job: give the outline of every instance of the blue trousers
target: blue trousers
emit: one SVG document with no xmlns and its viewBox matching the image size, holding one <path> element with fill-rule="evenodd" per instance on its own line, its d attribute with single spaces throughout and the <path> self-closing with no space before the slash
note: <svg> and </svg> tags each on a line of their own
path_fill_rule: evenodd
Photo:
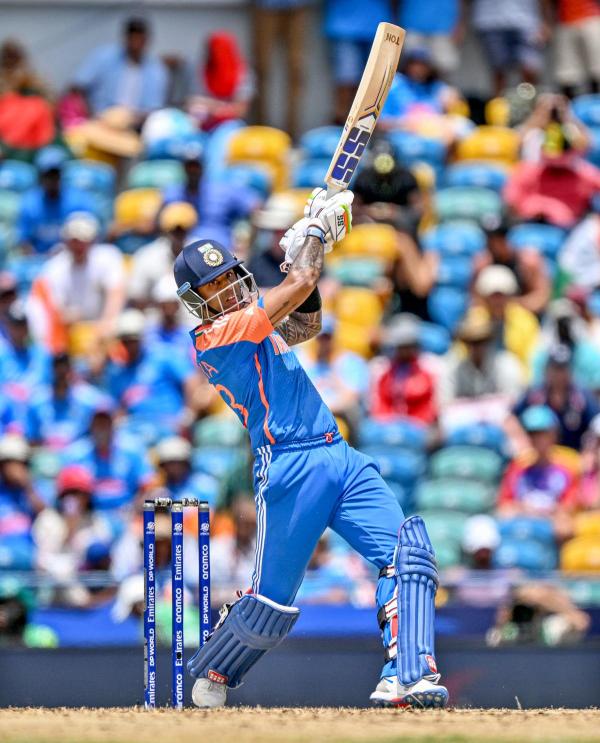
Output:
<svg viewBox="0 0 600 743">
<path fill-rule="evenodd" d="M 359 553 L 378 568 L 391 565 L 398 540 L 398 532 L 404 516 L 399 504 L 381 476 L 374 460 L 355 450 L 338 435 L 328 444 L 321 438 L 313 441 L 261 447 L 257 450 L 254 469 L 257 522 L 256 558 L 252 586 L 253 591 L 284 605 L 291 605 L 300 586 L 309 560 L 323 531 L 329 527 L 341 536 Z M 395 578 L 380 578 L 376 599 L 379 608 L 393 597 Z M 385 674 L 394 673 L 395 664 L 389 664 Z"/>
</svg>

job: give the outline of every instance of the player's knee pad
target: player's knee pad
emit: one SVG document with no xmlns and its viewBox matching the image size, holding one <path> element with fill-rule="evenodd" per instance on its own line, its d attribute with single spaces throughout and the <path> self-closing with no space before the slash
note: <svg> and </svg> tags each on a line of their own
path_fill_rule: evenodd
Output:
<svg viewBox="0 0 600 743">
<path fill-rule="evenodd" d="M 209 639 L 188 662 L 187 667 L 192 676 L 199 678 L 204 677 L 232 688 L 239 686 L 246 673 L 268 650 L 277 646 L 291 630 L 299 615 L 299 609 L 278 604 L 263 596 L 256 594 L 246 594 L 233 605 L 223 621 L 219 623 Z"/>
<path fill-rule="evenodd" d="M 404 521 L 399 532 L 399 539 L 393 565 L 381 570 L 380 579 L 384 582 L 380 592 L 378 619 L 383 633 L 386 661 L 394 661 L 399 681 L 405 685 L 414 683 L 424 676 L 438 674 L 434 656 L 434 600 L 438 584 L 438 576 L 433 548 L 421 517 L 415 516 Z M 394 576 L 394 584 L 389 580 Z"/>
</svg>

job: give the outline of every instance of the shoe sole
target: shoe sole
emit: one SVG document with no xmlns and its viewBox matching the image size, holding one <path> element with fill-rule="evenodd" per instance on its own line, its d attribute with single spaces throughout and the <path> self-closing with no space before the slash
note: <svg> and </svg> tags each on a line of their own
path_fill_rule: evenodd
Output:
<svg viewBox="0 0 600 743">
<path fill-rule="evenodd" d="M 417 692 L 412 693 L 400 698 L 386 699 L 370 699 L 375 705 L 380 707 L 403 708 L 414 708 L 425 709 L 442 708 L 446 707 L 449 697 L 447 690 L 436 689 L 431 691 Z"/>
</svg>

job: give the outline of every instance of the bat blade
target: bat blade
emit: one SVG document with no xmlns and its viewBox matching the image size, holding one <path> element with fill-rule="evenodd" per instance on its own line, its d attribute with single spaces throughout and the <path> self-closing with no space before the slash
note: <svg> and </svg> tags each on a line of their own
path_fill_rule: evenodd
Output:
<svg viewBox="0 0 600 743">
<path fill-rule="evenodd" d="M 391 86 L 396 72 L 405 35 L 404 29 L 391 23 L 381 22 L 378 27 L 361 80 L 337 147 L 325 178 L 329 197 L 347 188 L 373 132 Z"/>
</svg>

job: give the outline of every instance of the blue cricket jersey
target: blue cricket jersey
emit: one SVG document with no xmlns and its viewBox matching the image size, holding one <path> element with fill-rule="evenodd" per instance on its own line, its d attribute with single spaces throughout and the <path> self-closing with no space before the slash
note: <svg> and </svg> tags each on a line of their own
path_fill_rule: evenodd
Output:
<svg viewBox="0 0 600 743">
<path fill-rule="evenodd" d="M 211 383 L 249 431 L 253 449 L 263 446 L 312 439 L 336 433 L 337 427 L 334 417 L 323 401 L 296 357 L 283 338 L 274 328 L 262 304 L 262 299 L 245 308 L 222 316 L 212 323 L 201 326 L 190 332 L 197 354 L 197 362 Z"/>
</svg>

